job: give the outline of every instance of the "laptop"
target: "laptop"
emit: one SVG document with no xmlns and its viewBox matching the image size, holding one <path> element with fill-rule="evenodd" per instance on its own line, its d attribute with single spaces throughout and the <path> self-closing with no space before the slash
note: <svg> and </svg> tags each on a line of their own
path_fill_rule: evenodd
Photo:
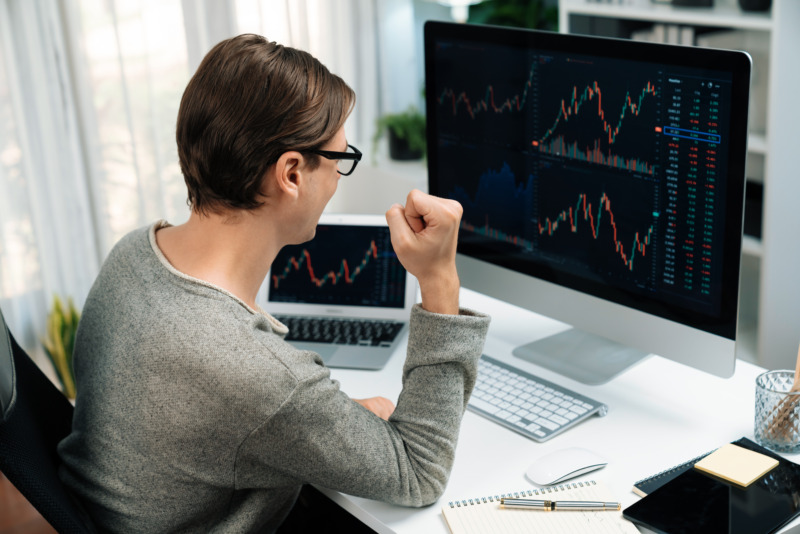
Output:
<svg viewBox="0 0 800 534">
<path fill-rule="evenodd" d="M 290 328 L 285 340 L 298 348 L 318 352 L 327 366 L 333 367 L 377 370 L 383 368 L 407 332 L 410 312 L 416 298 L 416 279 L 402 267 L 391 245 L 389 229 L 384 217 L 380 215 L 358 215 L 322 214 L 314 239 L 306 243 L 284 247 L 277 256 L 262 287 L 265 298 L 264 309 Z"/>
</svg>

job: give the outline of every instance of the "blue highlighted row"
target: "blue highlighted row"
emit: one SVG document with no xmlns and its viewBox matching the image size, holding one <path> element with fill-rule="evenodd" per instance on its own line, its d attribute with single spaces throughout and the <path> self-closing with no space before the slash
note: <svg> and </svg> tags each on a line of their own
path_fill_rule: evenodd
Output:
<svg viewBox="0 0 800 534">
<path fill-rule="evenodd" d="M 691 130 L 668 126 L 663 126 L 663 134 L 665 135 L 690 139 L 698 141 L 703 141 L 714 144 L 718 144 L 721 143 L 721 135 L 710 133 Z"/>
</svg>

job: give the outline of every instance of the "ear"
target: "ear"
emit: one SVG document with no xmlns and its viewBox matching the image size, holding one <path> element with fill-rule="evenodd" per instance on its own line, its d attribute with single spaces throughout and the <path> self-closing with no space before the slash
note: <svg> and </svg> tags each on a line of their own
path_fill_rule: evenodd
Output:
<svg viewBox="0 0 800 534">
<path fill-rule="evenodd" d="M 294 151 L 290 151 L 281 155 L 274 168 L 275 178 L 275 184 L 280 192 L 294 198 L 298 197 L 300 188 L 303 184 L 304 177 L 305 161 L 301 153 Z"/>
</svg>

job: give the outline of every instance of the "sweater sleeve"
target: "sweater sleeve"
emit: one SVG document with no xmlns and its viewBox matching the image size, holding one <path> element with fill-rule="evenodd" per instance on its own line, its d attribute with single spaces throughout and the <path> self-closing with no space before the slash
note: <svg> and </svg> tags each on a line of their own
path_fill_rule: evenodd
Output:
<svg viewBox="0 0 800 534">
<path fill-rule="evenodd" d="M 314 371 L 298 379 L 296 386 L 276 413 L 249 434 L 239 449 L 236 461 L 236 488 L 256 488 L 264 483 L 263 477 L 278 471 L 285 475 L 287 483 L 312 483 L 354 495 L 410 506 L 422 506 L 434 502 L 444 490 L 452 465 L 461 420 L 477 375 L 477 361 L 481 354 L 489 322 L 488 316 L 465 310 L 458 316 L 432 314 L 417 306 L 412 312 L 407 356 L 403 371 L 403 386 L 395 411 L 388 421 L 384 421 L 349 398 L 330 377 L 329 369 L 321 365 L 313 365 Z M 293 357 L 314 358 L 314 353 L 296 351 Z"/>
</svg>

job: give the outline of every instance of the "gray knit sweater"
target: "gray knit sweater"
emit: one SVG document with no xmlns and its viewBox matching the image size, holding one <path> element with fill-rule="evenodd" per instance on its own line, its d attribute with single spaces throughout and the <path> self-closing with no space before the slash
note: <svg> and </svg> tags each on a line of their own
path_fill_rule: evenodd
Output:
<svg viewBox="0 0 800 534">
<path fill-rule="evenodd" d="M 62 481 L 76 494 L 102 532 L 272 532 L 288 513 L 303 483 L 312 483 L 359 496 L 410 506 L 423 506 L 438 499 L 449 477 L 461 419 L 475 380 L 477 366 L 490 318 L 464 309 L 458 317 L 430 313 L 417 306 L 412 312 L 402 391 L 388 423 L 348 398 L 315 353 L 296 350 L 284 341 L 285 327 L 267 314 L 253 309 L 225 290 L 176 271 L 155 245 L 157 225 L 131 232 L 111 251 L 88 297 L 79 328 L 74 361 L 78 392 L 72 433 L 59 445 Z"/>
</svg>

